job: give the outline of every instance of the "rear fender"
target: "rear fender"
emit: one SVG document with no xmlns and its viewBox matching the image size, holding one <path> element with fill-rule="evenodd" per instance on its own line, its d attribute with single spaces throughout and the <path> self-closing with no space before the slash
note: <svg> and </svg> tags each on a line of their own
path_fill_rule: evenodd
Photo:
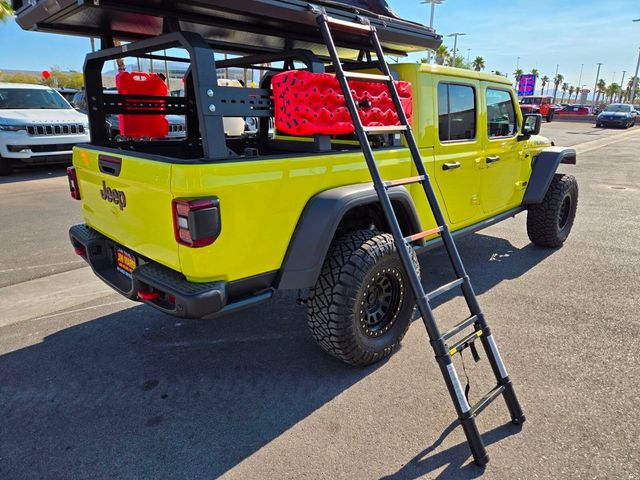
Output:
<svg viewBox="0 0 640 480">
<path fill-rule="evenodd" d="M 372 184 L 358 184 L 331 189 L 318 194 L 309 201 L 302 213 L 290 244 L 282 267 L 278 284 L 278 289 L 299 289 L 312 287 L 318 278 L 331 243 L 342 220 L 349 212 L 356 208 L 380 203 Z M 416 232 L 420 231 L 420 222 L 412 199 L 408 191 L 402 187 L 395 187 L 388 191 L 398 217 L 403 217 L 410 224 L 405 226 Z"/>
</svg>

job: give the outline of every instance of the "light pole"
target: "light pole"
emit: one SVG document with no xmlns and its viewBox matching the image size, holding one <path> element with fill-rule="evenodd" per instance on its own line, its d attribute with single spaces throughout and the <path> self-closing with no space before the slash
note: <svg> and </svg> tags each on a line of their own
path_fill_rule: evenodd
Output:
<svg viewBox="0 0 640 480">
<path fill-rule="evenodd" d="M 631 88 L 630 97 L 630 102 L 633 106 L 634 103 L 635 97 L 635 92 L 638 82 L 638 75 L 640 67 L 640 52 L 639 54 L 638 61 L 632 86 Z M 638 19 L 633 20 L 633 22 L 640 22 L 640 18 Z"/>
<path fill-rule="evenodd" d="M 519 64 L 521 56 L 520 58 L 518 55 L 517 60 L 517 65 L 516 70 L 520 69 L 519 68 Z"/>
<path fill-rule="evenodd" d="M 597 63 L 598 67 L 596 76 L 596 80 L 594 89 L 593 100 L 593 105 L 595 108 L 596 98 L 596 94 L 598 87 L 599 76 L 601 67 L 604 64 L 602 63 Z"/>
<path fill-rule="evenodd" d="M 470 55 L 471 49 L 469 49 L 471 48 L 467 49 L 468 53 L 467 58 L 467 64 L 470 65 Z"/>
<path fill-rule="evenodd" d="M 432 30 L 434 23 L 435 7 L 437 4 L 441 4 L 445 1 L 443 0 L 423 0 L 419 3 L 428 5 L 429 4 L 431 5 L 430 22 L 429 26 Z M 428 63 L 431 63 L 432 59 L 432 52 L 433 51 L 429 50 L 428 57 Z"/>
<path fill-rule="evenodd" d="M 626 71 L 622 71 L 622 77 L 620 87 L 620 102 L 621 102 L 623 97 L 624 91 L 624 78 L 625 80 Z"/>
<path fill-rule="evenodd" d="M 581 82 L 583 74 L 584 64 L 581 64 L 581 70 L 578 83 L 578 90 L 582 89 Z M 577 98 L 578 94 L 576 92 L 576 104 L 577 102 Z"/>
<path fill-rule="evenodd" d="M 457 43 L 458 37 L 466 35 L 466 33 L 457 32 L 455 33 L 449 34 L 448 37 L 454 37 L 454 46 L 452 62 L 452 66 L 454 66 L 455 68 L 456 63 Z"/>
<path fill-rule="evenodd" d="M 630 103 L 634 105 L 635 97 L 635 92 L 638 82 L 638 76 L 640 69 L 640 51 L 639 53 L 638 60 L 635 72 L 635 74 L 630 94 L 630 99 L 631 97 Z M 640 19 L 637 20 L 640 21 Z"/>
</svg>

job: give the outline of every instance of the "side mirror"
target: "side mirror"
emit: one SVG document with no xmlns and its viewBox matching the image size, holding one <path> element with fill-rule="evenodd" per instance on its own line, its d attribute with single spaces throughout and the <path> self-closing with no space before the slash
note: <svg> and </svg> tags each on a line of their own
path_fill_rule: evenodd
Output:
<svg viewBox="0 0 640 480">
<path fill-rule="evenodd" d="M 519 138 L 519 139 L 524 140 L 529 139 L 533 135 L 537 135 L 540 133 L 542 120 L 542 115 L 538 114 L 525 114 L 523 117 L 523 124 Z"/>
</svg>

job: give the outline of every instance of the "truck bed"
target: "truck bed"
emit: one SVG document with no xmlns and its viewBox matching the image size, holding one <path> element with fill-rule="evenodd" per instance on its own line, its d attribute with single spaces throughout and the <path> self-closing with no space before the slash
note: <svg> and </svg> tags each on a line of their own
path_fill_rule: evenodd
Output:
<svg viewBox="0 0 640 480">
<path fill-rule="evenodd" d="M 236 53 L 249 52 L 271 52 L 288 48 L 299 48 L 321 53 L 323 41 L 307 0 L 205 0 L 195 1 L 179 0 L 168 2 L 161 0 L 106 0 L 98 2 L 91 0 L 12 0 L 18 23 L 23 29 L 47 32 L 97 37 L 104 35 L 123 40 L 133 40 L 157 36 L 163 33 L 163 18 L 177 20 L 182 30 L 199 33 L 218 50 Z M 333 1 L 321 0 L 312 3 L 325 9 L 330 16 L 347 21 L 354 21 L 358 15 L 364 16 L 376 27 L 383 46 L 387 52 L 400 55 L 439 47 L 442 38 L 427 26 L 393 17 L 380 15 Z M 336 43 L 341 47 L 356 50 L 370 46 L 368 39 L 347 33 L 336 33 Z"/>
</svg>

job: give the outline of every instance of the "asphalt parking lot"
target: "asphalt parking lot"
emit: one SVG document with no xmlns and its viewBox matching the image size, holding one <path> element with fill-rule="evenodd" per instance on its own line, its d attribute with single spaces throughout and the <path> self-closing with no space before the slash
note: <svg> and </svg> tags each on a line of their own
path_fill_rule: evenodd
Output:
<svg viewBox="0 0 640 480">
<path fill-rule="evenodd" d="M 491 460 L 485 471 L 474 466 L 420 321 L 413 323 L 398 353 L 384 363 L 365 369 L 350 368 L 320 352 L 306 328 L 304 308 L 295 304 L 295 293 L 279 293 L 270 305 L 210 322 L 179 321 L 121 297 L 99 282 L 69 248 L 67 227 L 81 221 L 78 203 L 69 198 L 64 168 L 43 168 L 24 171 L 0 181 L 2 244 L 0 265 L 0 479 L 118 479 L 307 478 L 384 479 L 450 478 L 529 479 L 582 478 L 640 479 L 640 428 L 636 419 L 640 396 L 640 335 L 638 281 L 640 274 L 640 126 L 627 131 L 596 129 L 591 124 L 556 122 L 543 125 L 543 132 L 557 144 L 577 147 L 578 166 L 562 166 L 562 171 L 576 175 L 580 184 L 580 202 L 573 232 L 563 248 L 553 251 L 532 246 L 527 238 L 524 214 L 459 241 L 460 250 L 513 380 L 528 420 L 521 429 L 511 425 L 504 403 L 494 402 L 478 419 Z M 445 282 L 446 256 L 439 250 L 421 256 L 423 282 L 432 288 Z M 466 368 L 471 378 L 471 399 L 479 399 L 492 385 L 487 361 L 476 364 L 467 355 Z M 442 302 L 435 311 L 447 326 L 463 313 L 461 297 Z M 460 359 L 456 365 L 464 382 Z"/>
</svg>

